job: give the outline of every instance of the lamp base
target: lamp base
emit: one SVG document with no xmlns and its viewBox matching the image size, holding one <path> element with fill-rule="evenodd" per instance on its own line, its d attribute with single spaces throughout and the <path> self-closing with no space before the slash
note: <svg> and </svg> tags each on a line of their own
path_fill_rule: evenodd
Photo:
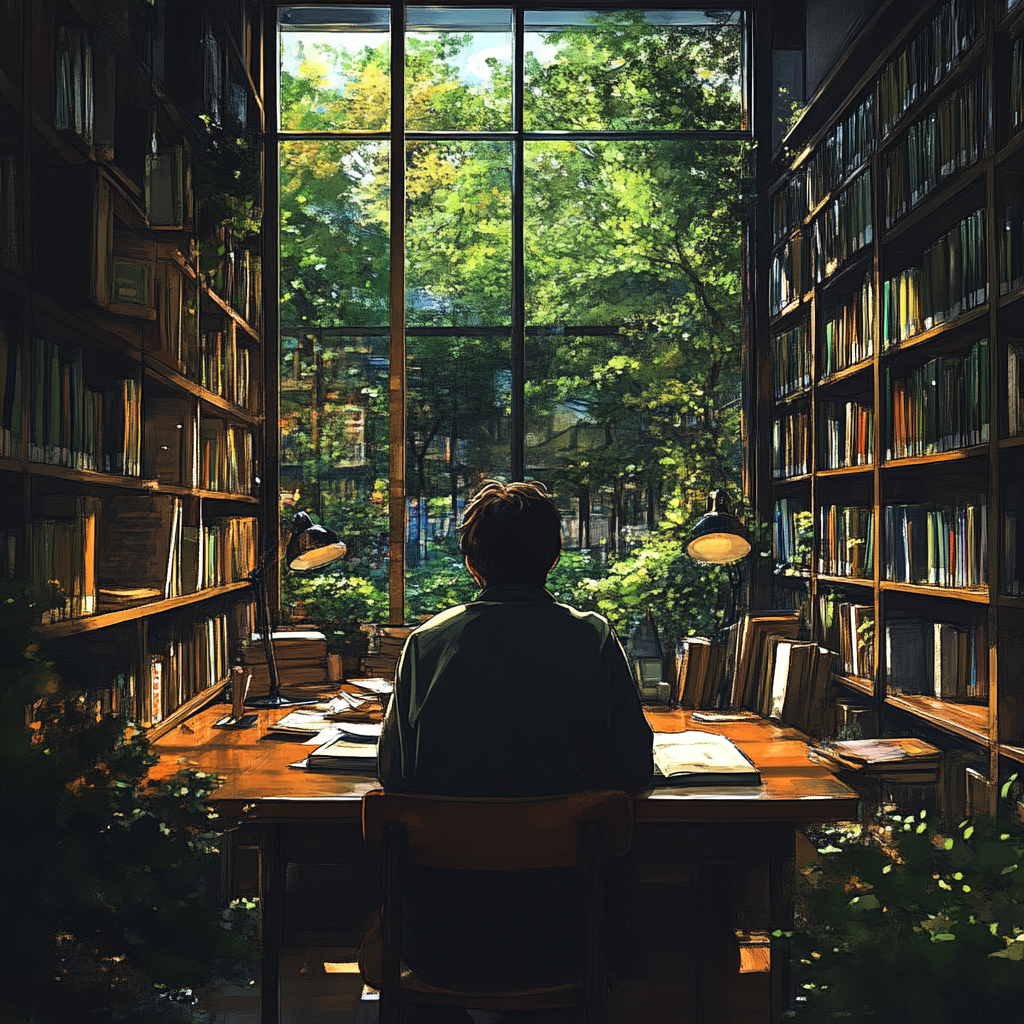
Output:
<svg viewBox="0 0 1024 1024">
<path fill-rule="evenodd" d="M 248 699 L 244 703 L 246 707 L 270 709 L 313 704 L 320 703 L 324 698 L 295 698 L 282 694 L 278 694 Z"/>
</svg>

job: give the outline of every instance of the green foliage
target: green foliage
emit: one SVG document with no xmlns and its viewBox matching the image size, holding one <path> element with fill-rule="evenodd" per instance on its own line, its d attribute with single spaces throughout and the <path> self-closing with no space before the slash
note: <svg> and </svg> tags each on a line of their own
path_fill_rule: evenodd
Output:
<svg viewBox="0 0 1024 1024">
<path fill-rule="evenodd" d="M 1019 823 L 987 818 L 951 825 L 932 821 L 923 811 L 916 814 L 886 814 L 865 825 L 821 826 L 812 832 L 819 858 L 802 868 L 796 896 L 802 919 L 794 932 L 774 935 L 781 948 L 790 952 L 798 999 L 789 1015 L 801 1020 L 858 1022 L 881 1021 L 939 1024 L 970 1021 L 1018 1019 L 1024 982 L 1024 832 Z"/>
<path fill-rule="evenodd" d="M 0 808 L 6 828 L 0 863 L 6 883 L 0 894 L 0 1018 L 30 1024 L 54 1021 L 197 1021 L 192 990 L 215 977 L 249 978 L 255 963 L 253 904 L 238 904 L 222 912 L 207 895 L 207 878 L 217 871 L 216 844 L 225 824 L 206 805 L 219 780 L 186 768 L 155 784 L 146 779 L 154 760 L 144 737 L 121 719 L 99 716 L 69 680 L 62 679 L 29 628 L 33 610 L 15 584 L 3 583 L 0 592 Z"/>
</svg>

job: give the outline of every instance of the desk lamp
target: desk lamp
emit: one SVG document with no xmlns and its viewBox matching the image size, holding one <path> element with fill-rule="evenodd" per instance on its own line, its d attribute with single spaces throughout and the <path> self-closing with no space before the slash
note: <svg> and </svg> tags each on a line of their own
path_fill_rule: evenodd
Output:
<svg viewBox="0 0 1024 1024">
<path fill-rule="evenodd" d="M 751 545 L 747 532 L 741 521 L 731 513 L 727 496 L 723 490 L 715 489 L 708 494 L 707 512 L 694 526 L 686 551 L 694 560 L 704 564 L 725 566 L 730 585 L 729 606 L 724 612 L 720 629 L 732 624 L 736 609 L 736 594 L 739 584 L 738 571 L 733 567 L 750 553 Z"/>
<path fill-rule="evenodd" d="M 292 524 L 293 531 L 286 552 L 286 563 L 289 569 L 299 571 L 323 567 L 345 555 L 346 546 L 333 531 L 314 523 L 308 513 L 298 512 Z M 317 699 L 292 698 L 282 694 L 271 629 L 264 571 L 262 566 L 250 573 L 249 579 L 254 589 L 258 626 L 263 640 L 270 682 L 267 696 L 250 699 L 246 703 L 248 707 L 273 708 L 316 703 Z"/>
</svg>

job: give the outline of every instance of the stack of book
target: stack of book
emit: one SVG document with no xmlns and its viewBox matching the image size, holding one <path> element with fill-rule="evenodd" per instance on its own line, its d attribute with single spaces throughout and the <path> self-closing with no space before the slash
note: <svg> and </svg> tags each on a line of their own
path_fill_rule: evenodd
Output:
<svg viewBox="0 0 1024 1024">
<path fill-rule="evenodd" d="M 879 119 L 882 137 L 888 136 L 914 104 L 946 77 L 972 46 L 980 28 L 976 0 L 950 0 L 939 9 L 936 15 L 883 70 L 879 79 Z"/>
<path fill-rule="evenodd" d="M 800 224 L 807 212 L 806 177 L 801 175 L 794 175 L 789 181 L 786 187 L 776 194 L 773 205 L 773 244 L 777 244 L 786 239 L 792 230 Z"/>
<path fill-rule="evenodd" d="M 886 624 L 885 634 L 888 688 L 890 693 L 957 701 L 980 701 L 988 698 L 988 651 L 985 640 L 986 632 L 984 624 L 970 625 L 930 621 L 913 618 L 891 618 Z"/>
<path fill-rule="evenodd" d="M 1024 286 L 1024 201 L 1018 195 L 1008 200 L 1002 220 L 999 242 L 1000 256 L 1000 294 L 1006 294 Z"/>
<path fill-rule="evenodd" d="M 967 356 L 937 358 L 910 372 L 909 376 L 894 378 L 890 367 L 885 368 L 885 385 L 888 413 L 886 459 L 912 458 L 987 443 L 990 430 L 990 371 L 988 338 L 974 343 Z M 1016 367 L 1010 356 L 1011 374 L 1015 376 Z M 1014 423 L 1014 410 L 1011 404 L 1010 423 Z"/>
<path fill-rule="evenodd" d="M 820 547 L 819 572 L 828 575 L 870 579 L 873 575 L 874 535 L 874 509 L 869 507 L 864 508 L 831 506 L 823 506 L 819 513 L 819 541 Z"/>
<path fill-rule="evenodd" d="M 797 232 L 782 245 L 773 255 L 770 269 L 769 290 L 770 311 L 773 316 L 778 314 L 793 302 L 801 298 L 805 284 L 809 279 L 808 249 L 805 244 L 802 232 Z"/>
<path fill-rule="evenodd" d="M 307 770 L 346 773 L 353 773 L 375 775 L 377 770 L 377 752 L 375 743 L 355 740 L 343 734 L 332 738 L 311 752 L 306 759 Z"/>
<path fill-rule="evenodd" d="M 774 514 L 773 535 L 774 561 L 778 569 L 810 569 L 813 547 L 813 514 L 809 511 L 786 497 L 776 502 Z"/>
<path fill-rule="evenodd" d="M 819 436 L 824 443 L 821 448 L 821 469 L 834 469 L 870 465 L 873 460 L 874 438 L 874 417 L 871 405 L 851 400 L 826 400 L 821 403 L 822 430 Z"/>
<path fill-rule="evenodd" d="M 323 692 L 328 685 L 327 660 L 327 642 L 324 634 L 316 631 L 279 631 L 272 634 L 276 662 L 282 687 L 291 688 L 301 687 L 316 693 Z M 253 693 L 257 695 L 269 688 L 269 674 L 267 669 L 265 649 L 260 634 L 253 632 L 250 641 L 242 647 L 242 665 L 246 672 L 251 672 L 253 676 Z"/>
<path fill-rule="evenodd" d="M 863 165 L 873 152 L 876 134 L 874 93 L 870 92 L 846 119 L 836 124 L 818 145 L 806 168 L 805 179 L 806 206 L 804 214 L 814 209 L 845 180 Z"/>
<path fill-rule="evenodd" d="M 826 378 L 873 356 L 874 350 L 874 319 L 875 297 L 872 272 L 866 272 L 858 290 L 842 301 L 824 319 L 824 349 L 821 373 Z"/>
<path fill-rule="evenodd" d="M 872 206 L 873 195 L 871 170 L 868 169 L 843 190 L 834 201 L 829 202 L 813 222 L 811 233 L 811 271 L 816 281 L 822 282 L 861 249 L 871 244 L 873 239 Z"/>
<path fill-rule="evenodd" d="M 774 337 L 772 343 L 774 388 L 775 398 L 781 398 L 810 385 L 812 372 L 810 338 L 803 324 L 801 324 Z"/>
<path fill-rule="evenodd" d="M 917 738 L 893 738 L 840 741 L 811 748 L 809 757 L 833 770 L 855 772 L 876 781 L 915 784 L 937 783 L 941 756 L 941 750 Z"/>
<path fill-rule="evenodd" d="M 725 661 L 725 648 L 706 637 L 691 637 L 677 645 L 676 654 L 677 675 L 671 696 L 673 701 L 685 707 L 696 708 L 713 708 L 718 706 Z"/>
<path fill-rule="evenodd" d="M 772 450 L 773 458 L 773 477 L 778 479 L 804 475 L 810 471 L 810 417 L 807 409 L 800 409 L 791 413 L 781 416 L 774 421 Z"/>
<path fill-rule="evenodd" d="M 100 505 L 97 499 L 78 496 L 48 494 L 34 498 L 34 516 L 31 528 L 33 590 L 45 610 L 41 614 L 42 625 L 94 614 L 97 609 L 97 522 Z"/>
<path fill-rule="evenodd" d="M 964 85 L 940 103 L 937 110 L 912 126 L 903 140 L 889 151 L 886 168 L 886 218 L 888 227 L 920 203 L 944 180 L 957 171 L 971 166 L 984 156 L 987 124 L 987 107 L 985 101 L 985 79 L 983 75 Z"/>
<path fill-rule="evenodd" d="M 746 708 L 766 716 L 770 713 L 769 682 L 767 678 L 767 654 L 772 638 L 793 639 L 797 638 L 801 625 L 799 614 L 794 610 L 749 611 L 742 618 L 735 633 L 734 656 L 727 659 L 731 673 L 731 690 L 729 696 L 729 706 L 733 708 Z"/>
<path fill-rule="evenodd" d="M 836 656 L 831 651 L 812 642 L 798 641 L 778 636 L 769 636 L 767 640 L 763 663 L 763 712 L 768 717 L 777 718 L 809 735 L 826 735 L 830 730 L 831 713 L 828 705 L 829 686 Z"/>
<path fill-rule="evenodd" d="M 370 652 L 361 659 L 362 671 L 367 675 L 378 676 L 387 679 L 394 679 L 399 659 L 407 638 L 415 627 L 411 626 L 386 625 L 379 627 L 377 642 L 372 644 Z"/>
<path fill-rule="evenodd" d="M 242 494 L 250 494 L 252 477 L 252 434 L 248 429 L 229 424 L 222 420 L 206 417 L 200 421 L 198 484 L 201 489 Z"/>
<path fill-rule="evenodd" d="M 1024 434 L 1024 341 L 1010 341 L 1007 347 L 1007 397 L 1008 431 L 1011 437 Z"/>
<path fill-rule="evenodd" d="M 884 508 L 884 546 L 886 554 L 886 579 L 909 584 L 967 588 L 984 586 L 987 582 L 987 509 L 981 498 L 976 504 L 940 508 L 912 505 L 891 505 Z"/>
<path fill-rule="evenodd" d="M 818 599 L 824 644 L 837 655 L 841 669 L 846 675 L 871 680 L 874 675 L 874 605 L 858 604 L 841 598 L 833 593 L 820 593 Z"/>
</svg>

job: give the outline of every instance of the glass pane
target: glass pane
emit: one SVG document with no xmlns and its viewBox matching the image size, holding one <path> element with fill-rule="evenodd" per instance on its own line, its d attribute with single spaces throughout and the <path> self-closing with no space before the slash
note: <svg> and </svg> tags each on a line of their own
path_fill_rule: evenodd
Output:
<svg viewBox="0 0 1024 1024">
<path fill-rule="evenodd" d="M 511 354 L 509 338 L 467 337 L 426 337 L 411 335 L 407 338 L 408 366 L 407 437 L 407 622 L 472 597 L 478 590 L 462 562 L 455 525 L 467 498 L 487 478 L 510 478 L 510 450 Z"/>
<path fill-rule="evenodd" d="M 383 131 L 389 128 L 390 102 L 390 13 L 388 8 L 321 7 L 285 9 L 279 12 L 280 50 L 280 127 L 282 131 Z"/>
<path fill-rule="evenodd" d="M 321 569 L 303 573 L 282 570 L 282 604 L 295 617 L 323 624 L 338 651 L 359 642 L 359 621 L 386 621 L 388 602 L 388 336 L 357 336 L 339 331 L 317 330 L 283 334 L 281 341 L 281 491 L 282 543 L 288 543 L 291 521 L 297 511 L 310 511 L 318 521 L 337 532 L 348 548 L 345 558 Z"/>
<path fill-rule="evenodd" d="M 619 142 L 593 145 L 530 143 L 527 155 L 527 279 L 528 325 L 526 343 L 526 473 L 550 486 L 566 516 L 566 547 L 591 549 L 621 558 L 672 516 L 701 511 L 709 486 L 736 485 L 740 477 L 742 167 L 742 143 Z"/>
<path fill-rule="evenodd" d="M 701 321 L 717 316 L 715 304 L 724 301 L 739 308 L 741 170 L 744 145 L 738 142 L 649 141 L 525 143 L 525 241 L 526 319 L 527 325 L 621 325 L 632 319 L 658 317 L 670 310 Z"/>
<path fill-rule="evenodd" d="M 350 327 L 359 325 L 385 326 L 389 319 L 389 197 L 388 144 L 376 142 L 296 141 L 280 143 L 280 235 L 281 323 L 286 326 Z"/>
<path fill-rule="evenodd" d="M 609 12 L 581 11 L 532 11 L 526 12 L 524 126 L 527 130 L 659 130 L 740 129 L 743 110 L 741 86 L 742 15 L 735 11 L 622 10 Z"/>
<path fill-rule="evenodd" d="M 415 326 L 508 326 L 511 322 L 511 142 L 408 143 L 407 172 L 406 288 L 407 322 Z"/>
<path fill-rule="evenodd" d="M 449 9 L 433 7 L 409 7 L 407 11 L 406 58 L 406 109 L 407 129 L 414 131 L 477 130 L 500 131 L 512 129 L 512 11 L 507 9 Z"/>
</svg>

